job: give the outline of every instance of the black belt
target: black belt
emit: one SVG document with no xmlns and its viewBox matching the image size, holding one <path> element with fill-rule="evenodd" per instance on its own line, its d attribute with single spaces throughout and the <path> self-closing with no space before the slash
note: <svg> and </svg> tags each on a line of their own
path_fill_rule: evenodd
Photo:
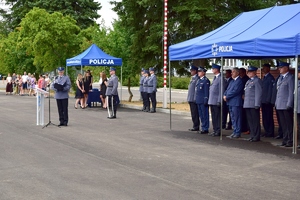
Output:
<svg viewBox="0 0 300 200">
<path fill-rule="evenodd" d="M 153 87 L 153 85 L 151 86 L 147 86 L 149 87 Z"/>
<path fill-rule="evenodd" d="M 106 86 L 109 87 L 114 87 L 112 86 Z"/>
</svg>

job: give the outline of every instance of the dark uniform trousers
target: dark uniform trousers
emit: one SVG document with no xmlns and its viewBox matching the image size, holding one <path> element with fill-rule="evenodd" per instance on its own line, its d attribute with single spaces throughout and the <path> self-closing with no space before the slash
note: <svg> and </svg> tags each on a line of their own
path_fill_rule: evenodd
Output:
<svg viewBox="0 0 300 200">
<path fill-rule="evenodd" d="M 226 102 L 224 100 L 223 102 L 222 117 L 222 127 L 226 128 L 224 127 L 226 127 L 228 112 L 229 113 L 229 108 Z M 232 125 L 231 117 L 229 114 L 229 120 L 227 125 L 229 129 L 230 127 L 231 129 Z"/>
<path fill-rule="evenodd" d="M 263 125 L 265 132 L 265 136 L 270 137 L 274 137 L 274 125 L 273 112 L 273 108 L 272 104 L 267 104 L 263 103 L 262 106 L 262 119 Z M 251 130 L 251 127 L 250 128 Z"/>
<path fill-rule="evenodd" d="M 250 131 L 250 137 L 254 139 L 255 140 L 260 140 L 261 131 L 260 120 L 260 109 L 250 108 L 246 108 L 245 111 L 246 111 L 247 121 L 249 125 Z"/>
<path fill-rule="evenodd" d="M 56 99 L 58 110 L 59 116 L 59 120 L 61 124 L 67 124 L 68 122 L 68 99 Z"/>
<path fill-rule="evenodd" d="M 282 127 L 280 122 L 279 113 L 278 115 L 278 110 L 276 110 L 276 113 L 278 125 L 278 135 L 279 137 L 283 137 L 283 132 Z"/>
<path fill-rule="evenodd" d="M 290 110 L 278 110 L 279 120 L 280 124 L 282 128 L 283 134 L 283 144 L 287 144 L 292 145 L 293 143 L 293 111 L 292 109 Z"/>
<path fill-rule="evenodd" d="M 150 95 L 150 99 L 152 104 L 152 110 L 155 111 L 156 111 L 156 103 L 157 105 L 156 96 L 156 92 L 153 92 L 148 95 Z"/>
<path fill-rule="evenodd" d="M 212 105 L 210 106 L 211 108 L 211 114 L 213 127 L 213 131 L 217 134 L 220 134 L 221 130 L 220 128 L 221 118 L 221 107 L 216 105 Z"/>
<path fill-rule="evenodd" d="M 199 130 L 200 123 L 198 109 L 197 104 L 194 102 L 189 102 L 191 114 L 192 119 L 193 123 L 193 128 L 197 130 Z"/>
<path fill-rule="evenodd" d="M 150 105 L 149 94 L 146 92 L 144 92 L 142 93 L 143 97 L 143 104 L 145 108 L 146 109 L 150 109 Z"/>
<path fill-rule="evenodd" d="M 249 131 L 249 126 L 247 122 L 247 117 L 246 113 L 245 108 L 241 108 L 241 132 L 245 132 Z"/>
<path fill-rule="evenodd" d="M 116 116 L 118 101 L 119 101 L 118 96 L 119 95 L 108 95 L 108 105 L 112 110 L 113 108 L 114 116 Z"/>
</svg>

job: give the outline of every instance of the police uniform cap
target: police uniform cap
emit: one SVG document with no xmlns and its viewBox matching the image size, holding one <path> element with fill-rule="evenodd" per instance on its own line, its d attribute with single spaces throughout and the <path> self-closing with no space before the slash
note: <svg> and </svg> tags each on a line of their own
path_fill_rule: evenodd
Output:
<svg viewBox="0 0 300 200">
<path fill-rule="evenodd" d="M 144 71 L 146 69 L 142 68 L 141 71 Z"/>
<path fill-rule="evenodd" d="M 221 66 L 220 66 L 216 64 L 212 64 L 212 69 L 219 69 L 220 71 Z"/>
<path fill-rule="evenodd" d="M 154 68 L 151 67 L 150 69 L 149 67 L 149 71 L 154 71 Z"/>
<path fill-rule="evenodd" d="M 206 68 L 200 67 L 198 68 L 198 72 L 206 72 L 208 70 L 204 69 Z"/>
<path fill-rule="evenodd" d="M 253 66 L 248 66 L 248 71 L 257 71 L 259 69 L 257 67 Z"/>
<path fill-rule="evenodd" d="M 277 67 L 282 68 L 280 67 L 285 67 L 285 66 L 289 67 L 291 65 L 289 63 L 281 61 L 279 61 L 277 65 Z"/>
<path fill-rule="evenodd" d="M 149 73 L 149 70 L 144 70 L 144 73 Z"/>
<path fill-rule="evenodd" d="M 110 71 L 116 71 L 116 68 L 112 67 L 110 67 Z"/>
<path fill-rule="evenodd" d="M 196 66 L 192 65 L 190 68 L 190 70 L 193 70 L 198 71 L 198 68 Z"/>
<path fill-rule="evenodd" d="M 58 71 L 64 71 L 64 68 L 62 67 L 58 67 Z"/>
<path fill-rule="evenodd" d="M 269 67 L 270 69 L 271 65 L 269 63 L 265 63 L 264 65 L 263 63 L 263 67 Z"/>
</svg>

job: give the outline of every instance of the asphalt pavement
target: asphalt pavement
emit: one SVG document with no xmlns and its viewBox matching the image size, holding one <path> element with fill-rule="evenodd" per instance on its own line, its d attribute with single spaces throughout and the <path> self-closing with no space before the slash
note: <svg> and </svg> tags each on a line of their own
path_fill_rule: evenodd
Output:
<svg viewBox="0 0 300 200">
<path fill-rule="evenodd" d="M 1 104 L 0 127 L 0 200 L 50 200 L 54 199 L 73 200 L 148 200 L 158 199 L 169 200 L 194 200 L 226 199 L 230 200 L 283 199 L 295 200 L 299 199 L 298 191 L 300 182 L 300 156 L 292 154 L 292 148 L 284 148 L 273 146 L 280 141 L 265 138 L 263 142 L 253 143 L 241 139 L 233 140 L 223 137 L 222 141 L 218 138 L 202 135 L 187 131 L 192 125 L 190 116 L 172 114 L 172 130 L 170 130 L 169 114 L 163 113 L 145 113 L 135 109 L 120 108 L 117 114 L 117 119 L 107 119 L 107 112 L 99 107 L 83 109 L 77 109 L 73 108 L 74 98 L 69 99 L 69 126 L 59 128 L 53 125 L 43 128 L 36 125 L 36 97 L 7 95 L 2 91 L 0 95 Z M 58 124 L 58 117 L 55 99 L 50 98 L 51 122 Z M 48 105 L 46 100 L 45 121 L 48 122 Z M 225 131 L 225 135 L 231 134 Z"/>
</svg>

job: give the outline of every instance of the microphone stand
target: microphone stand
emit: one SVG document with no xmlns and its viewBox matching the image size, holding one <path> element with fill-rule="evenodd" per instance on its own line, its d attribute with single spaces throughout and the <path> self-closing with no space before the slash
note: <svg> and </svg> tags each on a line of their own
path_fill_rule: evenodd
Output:
<svg viewBox="0 0 300 200">
<path fill-rule="evenodd" d="M 47 88 L 49 88 L 49 97 L 48 95 L 49 103 L 49 122 L 44 126 L 41 128 L 44 129 L 46 127 L 50 126 L 48 125 L 53 125 L 57 127 L 61 128 L 61 127 L 51 122 L 50 107 L 50 96 L 51 98 L 50 91 L 50 85 L 48 85 Z"/>
</svg>

